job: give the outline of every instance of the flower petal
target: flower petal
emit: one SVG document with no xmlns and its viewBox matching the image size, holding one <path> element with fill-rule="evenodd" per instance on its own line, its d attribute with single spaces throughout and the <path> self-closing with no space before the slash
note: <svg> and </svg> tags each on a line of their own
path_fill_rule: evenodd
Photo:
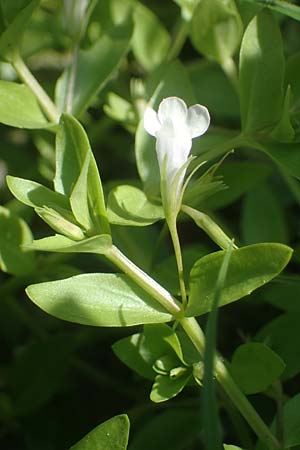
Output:
<svg viewBox="0 0 300 450">
<path fill-rule="evenodd" d="M 166 153 L 168 155 L 167 162 L 167 171 L 166 175 L 169 183 L 171 182 L 174 176 L 186 161 L 192 146 L 191 138 L 186 127 L 180 132 L 176 129 L 171 121 L 164 123 L 157 134 L 156 148 L 159 165 L 161 171 Z"/>
<path fill-rule="evenodd" d="M 176 127 L 185 125 L 187 116 L 187 108 L 185 102 L 181 99 L 177 97 L 169 97 L 161 101 L 158 111 L 158 116 L 159 120 L 162 124 L 168 120 L 171 120 Z"/>
<path fill-rule="evenodd" d="M 187 125 L 191 134 L 191 137 L 194 138 L 200 136 L 205 133 L 209 126 L 210 122 L 210 116 L 207 108 L 199 104 L 197 104 L 188 108 L 187 117 Z"/>
<path fill-rule="evenodd" d="M 147 106 L 144 116 L 144 127 L 147 132 L 152 136 L 156 136 L 157 133 L 161 126 L 160 122 L 159 122 L 157 114 L 152 108 L 148 107 Z"/>
</svg>

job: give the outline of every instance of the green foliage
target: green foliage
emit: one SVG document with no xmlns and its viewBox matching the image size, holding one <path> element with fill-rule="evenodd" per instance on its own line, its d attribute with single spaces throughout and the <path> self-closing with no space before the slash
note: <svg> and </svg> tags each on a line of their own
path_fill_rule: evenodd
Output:
<svg viewBox="0 0 300 450">
<path fill-rule="evenodd" d="M 1 137 L 0 168 L 0 335 L 2 354 L 0 362 L 0 448 L 42 450 L 137 450 L 254 449 L 299 448 L 299 326 L 300 314 L 299 293 L 300 109 L 299 5 L 281 0 L 178 0 L 166 2 L 143 2 L 135 0 L 0 1 L 0 133 Z M 145 131 L 143 118 L 147 105 L 158 111 L 162 99 L 171 96 L 182 98 L 188 107 L 197 103 L 208 107 L 211 124 L 205 135 L 196 140 L 201 118 L 199 105 L 187 111 L 179 107 L 153 117 L 152 136 Z M 159 169 L 155 147 L 162 144 L 178 169 L 171 183 Z M 183 199 L 177 194 L 176 183 L 181 186 L 183 173 L 186 183 Z M 129 421 L 120 411 L 129 411 L 133 432 L 128 445 Z M 201 331 L 205 316 L 196 321 L 195 316 L 208 314 L 206 334 Z M 223 308 L 218 322 L 218 308 L 246 297 L 245 301 Z M 176 163 L 184 154 L 185 166 Z M 221 385 L 215 396 L 215 382 Z"/>
<path fill-rule="evenodd" d="M 32 235 L 30 230 L 25 221 L 5 208 L 0 206 L 0 227 L 1 231 L 0 236 L 0 267 L 2 271 L 17 275 L 24 275 L 32 272 L 36 269 L 34 254 L 24 247 L 32 241 Z"/>
<path fill-rule="evenodd" d="M 107 204 L 108 219 L 110 223 L 118 225 L 137 226 L 146 226 L 164 218 L 164 213 L 161 205 L 156 205 L 150 202 L 143 191 L 133 186 L 125 185 L 120 185 L 113 189 L 109 194 Z"/>
<path fill-rule="evenodd" d="M 149 71 L 153 70 L 163 62 L 167 55 L 170 45 L 171 40 L 169 35 L 165 28 L 159 21 L 156 15 L 152 13 L 152 11 L 138 2 L 134 6 L 133 21 L 134 19 L 134 30 L 132 38 L 132 50 L 137 60 L 145 69 Z"/>
<path fill-rule="evenodd" d="M 41 110 L 33 93 L 26 85 L 7 81 L 0 80 L 0 122 L 7 125 L 20 128 L 26 128 L 30 129 L 45 128 L 48 124 Z"/>
<path fill-rule="evenodd" d="M 122 415 L 116 416 L 108 420 L 95 428 L 90 432 L 80 441 L 69 449 L 72 450 L 126 450 L 127 448 L 129 431 L 129 418 L 124 414 Z"/>
<path fill-rule="evenodd" d="M 27 25 L 34 10 L 40 2 L 40 0 L 23 0 L 15 2 L 6 2 L 5 0 L 1 0 L 0 7 L 0 54 L 2 59 L 11 61 L 14 57 L 14 54 L 21 39 L 23 33 Z"/>
<path fill-rule="evenodd" d="M 104 274 L 85 274 L 63 280 L 48 282 L 29 286 L 26 291 L 31 300 L 41 308 L 50 314 L 61 319 L 77 323 L 96 326 L 130 326 L 139 324 L 171 321 L 172 317 L 139 288 L 125 275 L 102 273 Z"/>
<path fill-rule="evenodd" d="M 191 23 L 191 35 L 192 41 L 196 49 L 207 57 L 211 57 L 221 64 L 226 63 L 229 58 L 231 58 L 237 49 L 242 36 L 243 27 L 242 22 L 235 4 L 233 0 L 226 1 L 220 0 L 201 0 L 195 9 Z"/>
<path fill-rule="evenodd" d="M 223 288 L 221 301 L 218 306 L 222 306 L 242 298 L 261 286 L 273 278 L 281 272 L 288 262 L 293 251 L 287 246 L 280 244 L 264 243 L 266 244 L 256 244 L 238 249 L 233 251 L 231 258 L 225 283 Z M 206 256 L 197 261 L 193 267 L 190 274 L 190 295 L 188 307 L 185 313 L 189 316 L 201 315 L 211 310 L 218 274 L 224 254 L 224 252 L 217 252 Z"/>
<path fill-rule="evenodd" d="M 107 218 L 101 182 L 96 163 L 91 151 L 88 139 L 83 128 L 72 116 L 63 115 L 61 120 L 59 129 L 56 140 L 56 173 L 54 182 L 55 190 L 65 195 L 70 196 L 70 202 L 75 217 L 78 216 L 80 221 L 84 212 L 90 216 L 83 219 L 88 226 L 93 224 L 92 232 L 101 233 L 105 233 L 109 232 L 109 226 Z"/>
<path fill-rule="evenodd" d="M 78 118 L 88 107 L 91 103 L 95 95 L 105 86 L 112 74 L 118 67 L 127 51 L 133 30 L 131 15 L 121 23 L 116 25 L 102 36 L 87 49 L 80 50 L 78 55 L 76 67 L 74 87 L 72 95 L 72 101 L 71 108 L 68 109 L 67 89 L 69 82 L 69 69 L 66 69 L 58 80 L 56 88 L 56 102 L 60 111 L 64 112 L 68 111 Z"/>
<path fill-rule="evenodd" d="M 254 342 L 240 345 L 234 353 L 230 367 L 231 373 L 242 390 L 248 394 L 254 394 L 265 390 L 274 382 L 278 379 L 284 370 L 285 365 L 281 358 L 267 346 L 263 344 Z"/>
<path fill-rule="evenodd" d="M 278 23 L 271 13 L 266 10 L 262 10 L 259 14 L 252 19 L 245 32 L 241 46 L 240 57 L 240 97 L 242 128 L 247 133 L 262 130 L 274 126 L 280 117 L 283 99 L 284 64 L 283 47 L 281 35 Z"/>
</svg>

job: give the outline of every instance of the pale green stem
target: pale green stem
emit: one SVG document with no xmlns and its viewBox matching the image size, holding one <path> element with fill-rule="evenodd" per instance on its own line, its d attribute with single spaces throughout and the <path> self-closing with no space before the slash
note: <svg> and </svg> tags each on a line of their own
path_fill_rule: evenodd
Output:
<svg viewBox="0 0 300 450">
<path fill-rule="evenodd" d="M 199 228 L 200 228 L 219 246 L 223 249 L 226 249 L 230 245 L 232 241 L 221 228 L 218 224 L 206 214 L 197 210 L 186 205 L 182 205 L 181 208 L 182 211 L 192 218 Z M 238 248 L 234 243 L 232 248 Z"/>
<path fill-rule="evenodd" d="M 171 294 L 145 273 L 131 261 L 116 247 L 112 246 L 108 253 L 105 256 L 147 292 L 170 312 L 179 322 L 199 353 L 202 358 L 204 354 L 205 344 L 205 338 L 203 332 L 195 318 L 184 318 L 181 316 L 182 312 L 181 306 Z M 280 449 L 280 445 L 267 426 L 260 417 L 246 397 L 238 388 L 220 357 L 216 357 L 215 368 L 215 375 L 219 383 L 253 430 L 262 441 L 267 444 L 270 449 Z"/>
<path fill-rule="evenodd" d="M 184 279 L 183 263 L 181 249 L 176 222 L 176 216 L 174 216 L 168 221 L 167 221 L 171 237 L 173 244 L 176 260 L 178 273 L 180 292 L 181 292 L 182 304 L 184 310 L 187 305 L 187 297 Z"/>
<path fill-rule="evenodd" d="M 280 449 L 281 447 L 279 443 L 265 423 L 263 421 L 246 397 L 240 390 L 229 373 L 221 357 L 217 356 L 215 360 L 215 365 L 214 372 L 217 380 L 223 389 L 256 434 L 270 449 Z M 202 357 L 204 356 L 205 342 L 205 338 L 203 332 L 195 318 L 184 318 L 179 321 L 181 325 L 195 346 Z"/>
<path fill-rule="evenodd" d="M 117 247 L 113 245 L 109 251 L 104 255 L 127 275 L 132 279 L 162 305 L 166 308 L 166 310 L 176 317 L 181 313 L 182 309 L 180 303 L 164 288 L 148 275 L 139 268 L 122 253 Z"/>
<path fill-rule="evenodd" d="M 30 71 L 19 54 L 15 54 L 13 59 L 12 64 L 19 77 L 31 90 L 34 94 L 44 111 L 46 115 L 51 122 L 57 123 L 59 120 L 59 114 L 56 107 L 51 99 Z"/>
</svg>

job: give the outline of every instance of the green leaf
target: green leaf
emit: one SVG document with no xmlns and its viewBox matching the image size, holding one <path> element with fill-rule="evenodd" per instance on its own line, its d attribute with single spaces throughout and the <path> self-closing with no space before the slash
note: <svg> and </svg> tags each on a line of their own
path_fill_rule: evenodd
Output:
<svg viewBox="0 0 300 450">
<path fill-rule="evenodd" d="M 180 341 L 172 328 L 165 324 L 154 324 L 152 325 L 146 325 L 144 328 L 144 334 L 147 340 L 149 348 L 154 356 L 155 360 L 164 355 L 173 354 L 175 353 L 179 360 L 184 364 L 185 364 Z"/>
<path fill-rule="evenodd" d="M 36 208 L 46 206 L 55 208 L 56 207 L 68 210 L 70 206 L 68 198 L 58 192 L 53 191 L 42 185 L 38 183 L 33 181 L 11 176 L 6 176 L 7 184 L 9 188 L 12 193 L 18 200 L 26 205 Z"/>
<path fill-rule="evenodd" d="M 97 93 L 103 88 L 116 69 L 117 69 L 128 50 L 133 28 L 132 20 L 130 16 L 122 22 L 116 25 L 109 32 L 105 32 L 90 48 L 79 51 L 75 81 L 72 109 L 72 114 L 77 117 L 81 115 L 88 107 Z M 58 81 L 56 88 L 56 103 L 61 111 L 65 111 L 65 101 L 66 89 L 68 82 L 68 67 Z"/>
<path fill-rule="evenodd" d="M 270 11 L 263 9 L 250 23 L 247 28 L 243 38 L 240 54 L 240 99 L 242 122 L 242 127 L 245 132 L 252 132 L 274 126 L 280 119 L 283 101 L 284 61 L 282 39 L 278 23 Z"/>
<path fill-rule="evenodd" d="M 35 129 L 48 127 L 49 125 L 39 106 L 35 96 L 30 89 L 26 85 L 9 81 L 0 80 L 0 122 L 7 125 L 20 128 Z"/>
<path fill-rule="evenodd" d="M 223 444 L 224 450 L 243 450 L 242 448 L 234 445 Z"/>
<path fill-rule="evenodd" d="M 191 84 L 184 67 L 179 61 L 175 61 L 158 69 L 154 74 L 150 84 L 152 85 L 149 104 L 156 110 L 162 99 L 171 96 L 176 96 L 181 98 L 189 105 L 195 103 L 194 96 Z M 144 128 L 143 118 L 139 124 L 136 134 L 135 148 L 138 171 L 141 178 L 144 184 L 145 190 L 147 194 L 156 196 L 160 191 L 160 181 L 159 170 L 155 148 L 155 139 L 146 132 Z"/>
<path fill-rule="evenodd" d="M 262 242 L 274 242 L 287 243 L 288 239 L 288 229 L 285 217 L 285 213 L 280 203 L 267 184 L 258 184 L 256 188 L 247 193 L 246 197 L 243 204 L 242 217 L 242 233 L 245 244 L 252 244 Z"/>
<path fill-rule="evenodd" d="M 170 36 L 155 14 L 145 6 L 140 3 L 136 2 L 134 6 L 133 18 L 134 20 L 134 30 L 131 43 L 133 53 L 137 60 L 147 71 L 151 71 L 164 61 L 169 49 L 171 41 Z"/>
<path fill-rule="evenodd" d="M 75 184 L 70 197 L 70 202 L 73 214 L 76 219 L 86 230 L 90 230 L 92 227 L 89 209 L 88 198 L 88 173 L 89 171 L 91 154 L 88 151 L 82 166 L 81 171 Z"/>
<path fill-rule="evenodd" d="M 87 183 L 88 197 L 88 201 L 93 222 L 94 227 L 97 234 L 106 233 L 110 232 L 109 224 L 107 219 L 102 186 L 97 166 L 86 134 L 83 128 L 75 118 L 69 115 L 63 114 L 59 126 L 56 142 L 56 173 L 54 182 L 55 190 L 67 196 L 71 196 L 75 184 L 77 183 L 86 159 L 90 158 Z"/>
<path fill-rule="evenodd" d="M 104 274 L 85 274 L 62 280 L 31 285 L 26 290 L 29 297 L 35 304 L 48 313 L 60 319 L 87 325 L 112 327 L 117 326 L 121 327 L 149 323 L 160 323 L 172 320 L 172 316 L 168 313 L 155 301 L 125 275 L 102 273 Z"/>
<path fill-rule="evenodd" d="M 129 432 L 130 423 L 127 415 L 123 414 L 123 415 L 116 416 L 108 420 L 95 428 L 90 432 L 81 440 L 76 444 L 69 449 L 72 450 L 126 450 L 128 442 Z"/>
<path fill-rule="evenodd" d="M 277 12 L 292 18 L 296 20 L 300 21 L 300 7 L 288 1 L 282 0 L 246 0 L 252 3 L 256 3 L 269 8 Z"/>
<path fill-rule="evenodd" d="M 256 244 L 233 250 L 230 261 L 228 271 L 219 307 L 235 301 L 249 294 L 254 290 L 263 285 L 279 274 L 287 264 L 292 254 L 292 249 L 282 244 L 270 243 L 265 243 L 261 244 Z M 220 251 L 206 256 L 197 261 L 191 271 L 190 278 L 190 294 L 188 307 L 186 311 L 187 316 L 196 316 L 206 313 L 211 310 L 215 289 L 216 282 L 221 264 L 224 256 L 224 251 Z"/>
<path fill-rule="evenodd" d="M 201 418 L 199 408 L 179 408 L 174 406 L 158 412 L 149 419 L 143 422 L 143 426 L 136 430 L 130 445 L 130 450 L 154 450 L 179 450 L 190 449 L 193 443 L 198 440 L 201 433 Z"/>
<path fill-rule="evenodd" d="M 221 64 L 226 63 L 227 60 L 233 56 L 239 45 L 242 37 L 243 27 L 242 21 L 235 4 L 234 0 L 201 0 L 198 4 L 193 15 L 191 23 L 191 39 L 193 44 L 198 51 L 209 58 L 213 58 Z"/>
<path fill-rule="evenodd" d="M 22 36 L 23 32 L 27 25 L 34 10 L 39 4 L 41 0 L 22 0 L 17 2 L 8 2 L 5 0 L 1 0 L 0 5 L 0 12 L 2 25 L 3 25 L 0 36 L 0 55 L 5 59 L 9 61 L 13 60 L 13 51 L 17 47 Z"/>
<path fill-rule="evenodd" d="M 272 131 L 271 135 L 273 139 L 282 142 L 292 142 L 295 136 L 295 131 L 292 125 L 291 120 L 291 111 L 290 113 L 292 102 L 292 95 L 291 88 L 292 87 L 288 86 L 284 100 L 283 105 L 281 117 L 278 123 Z"/>
<path fill-rule="evenodd" d="M 104 254 L 108 251 L 112 244 L 111 236 L 106 234 L 97 235 L 90 238 L 85 239 L 81 241 L 75 241 L 65 236 L 58 234 L 54 235 L 56 236 L 52 236 L 33 241 L 26 245 L 26 248 L 34 250 L 43 251 L 57 252 L 68 253 L 87 253 Z"/>
<path fill-rule="evenodd" d="M 12 213 L 7 209 L 1 206 L 0 207 L 0 267 L 2 271 L 17 275 L 24 275 L 31 273 L 35 270 L 35 261 L 34 254 L 27 249 L 22 248 L 24 246 L 32 241 L 32 234 L 26 222 Z"/>
<path fill-rule="evenodd" d="M 282 358 L 286 365 L 283 375 L 283 379 L 290 379 L 300 372 L 299 348 L 295 343 L 299 342 L 300 336 L 300 331 L 299 327 L 300 315 L 299 311 L 293 311 L 281 315 L 273 320 L 260 330 L 256 337 L 256 338 L 265 342 Z"/>
<path fill-rule="evenodd" d="M 122 339 L 113 344 L 112 348 L 117 357 L 126 365 L 131 369 L 136 372 L 142 377 L 153 380 L 155 376 L 155 372 L 152 367 L 156 359 L 156 355 L 154 355 L 149 349 L 148 340 L 144 334 L 145 333 L 138 333 L 131 336 Z"/>
<path fill-rule="evenodd" d="M 134 186 L 126 185 L 119 185 L 110 192 L 108 197 L 107 208 L 108 218 L 110 223 L 118 225 L 137 226 L 145 226 L 150 225 L 159 220 L 164 218 L 164 213 L 161 205 L 156 205 L 150 202 L 143 191 Z"/>
<path fill-rule="evenodd" d="M 186 369 L 186 372 L 179 377 L 174 379 L 171 378 L 167 375 L 157 375 L 154 382 L 150 396 L 151 400 L 156 403 L 160 403 L 168 400 L 178 395 L 184 388 L 190 379 L 191 377 L 191 372 Z"/>
<path fill-rule="evenodd" d="M 285 365 L 282 359 L 277 354 L 264 344 L 253 342 L 239 346 L 234 353 L 230 367 L 230 370 L 236 382 L 245 394 L 253 394 L 264 391 L 279 378 L 285 369 Z"/>
</svg>

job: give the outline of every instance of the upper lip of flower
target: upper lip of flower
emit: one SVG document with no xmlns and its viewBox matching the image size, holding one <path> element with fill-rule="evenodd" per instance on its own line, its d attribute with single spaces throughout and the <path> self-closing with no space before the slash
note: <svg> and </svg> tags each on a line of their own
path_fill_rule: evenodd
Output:
<svg viewBox="0 0 300 450">
<path fill-rule="evenodd" d="M 157 114 L 151 107 L 147 107 L 144 117 L 144 129 L 151 135 L 156 137 L 156 149 L 159 166 L 161 172 L 166 155 L 167 157 L 166 172 L 166 176 L 170 184 L 177 172 L 187 160 L 192 146 L 192 139 L 204 134 L 208 127 L 210 122 L 210 117 L 207 108 L 199 104 L 196 104 L 188 108 L 183 100 L 177 97 L 167 97 L 160 103 Z M 185 177 L 183 172 L 182 180 Z"/>
</svg>

